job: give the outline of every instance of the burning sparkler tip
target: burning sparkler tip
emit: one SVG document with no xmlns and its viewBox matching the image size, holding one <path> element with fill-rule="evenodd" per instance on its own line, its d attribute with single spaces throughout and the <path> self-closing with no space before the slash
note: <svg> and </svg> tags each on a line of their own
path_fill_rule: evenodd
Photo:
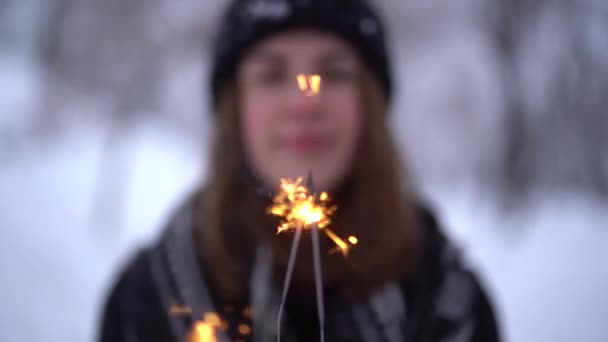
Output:
<svg viewBox="0 0 608 342">
<path fill-rule="evenodd" d="M 209 312 L 204 314 L 203 320 L 197 321 L 193 329 L 190 333 L 188 340 L 190 342 L 216 342 L 217 338 L 215 332 L 215 330 L 219 328 L 225 330 L 227 323 L 220 318 L 217 314 L 212 312 Z"/>
</svg>

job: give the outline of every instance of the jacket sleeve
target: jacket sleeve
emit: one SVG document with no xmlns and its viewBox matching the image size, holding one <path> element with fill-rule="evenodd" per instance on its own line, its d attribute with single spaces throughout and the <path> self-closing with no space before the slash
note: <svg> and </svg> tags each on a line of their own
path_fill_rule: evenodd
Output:
<svg viewBox="0 0 608 342">
<path fill-rule="evenodd" d="M 140 252 L 128 265 L 120 275 L 117 281 L 111 290 L 104 306 L 101 323 L 98 333 L 98 342 L 135 342 L 172 341 L 168 324 L 168 314 L 163 308 L 152 281 L 146 252 Z"/>
<path fill-rule="evenodd" d="M 496 316 L 488 296 L 480 284 L 478 280 L 474 278 L 473 280 L 475 288 L 476 296 L 473 312 L 475 323 L 475 328 L 472 340 L 473 342 L 500 341 L 502 340 L 496 319 Z"/>
<path fill-rule="evenodd" d="M 412 298 L 415 322 L 413 331 L 417 331 L 417 341 L 466 342 L 497 342 L 502 340 L 492 303 L 477 274 L 464 262 L 460 249 L 453 245 L 441 231 L 433 215 L 427 210 L 422 210 L 422 221 L 425 228 L 418 275 L 419 281 L 413 288 L 413 296 L 419 298 Z"/>
<path fill-rule="evenodd" d="M 124 294 L 125 290 L 125 279 L 121 278 L 118 282 L 112 289 L 104 307 L 98 342 L 109 342 L 113 341 L 118 342 L 127 342 L 126 321 L 127 319 L 121 298 Z"/>
</svg>

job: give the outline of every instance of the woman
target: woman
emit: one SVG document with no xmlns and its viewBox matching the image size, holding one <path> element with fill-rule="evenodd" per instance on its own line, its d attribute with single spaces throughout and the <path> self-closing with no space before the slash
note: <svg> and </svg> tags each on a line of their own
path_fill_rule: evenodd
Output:
<svg viewBox="0 0 608 342">
<path fill-rule="evenodd" d="M 277 319 L 293 234 L 276 234 L 277 220 L 266 213 L 282 177 L 294 178 L 311 173 L 316 189 L 327 190 L 337 206 L 329 228 L 339 236 L 355 235 L 359 240 L 346 257 L 340 253 L 325 253 L 333 247 L 331 239 L 321 239 L 324 298 L 324 338 L 328 341 L 498 341 L 498 333 L 490 304 L 474 275 L 462 266 L 457 253 L 440 231 L 432 215 L 418 203 L 402 169 L 385 119 L 393 88 L 384 38 L 384 30 L 377 15 L 364 0 L 264 0 L 235 0 L 228 8 L 215 43 L 211 77 L 212 96 L 217 126 L 210 173 L 207 183 L 176 213 L 158 244 L 139 253 L 124 271 L 108 298 L 100 341 L 178 341 L 192 335 L 192 329 L 205 313 L 215 312 L 226 324 L 214 330 L 220 341 L 272 341 L 277 339 Z M 320 337 L 312 261 L 313 247 L 304 233 L 280 325 L 283 341 L 317 341 Z"/>
</svg>

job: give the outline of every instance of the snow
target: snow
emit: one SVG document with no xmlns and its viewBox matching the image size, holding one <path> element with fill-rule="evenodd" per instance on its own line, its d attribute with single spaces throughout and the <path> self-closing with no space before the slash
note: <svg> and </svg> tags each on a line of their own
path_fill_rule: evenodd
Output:
<svg viewBox="0 0 608 342">
<path fill-rule="evenodd" d="M 124 207 L 117 220 L 97 220 L 95 200 L 101 159 L 102 130 L 84 129 L 71 133 L 42 151 L 12 160 L 0 170 L 0 236 L 0 268 L 4 277 L 0 287 L 0 298 L 4 308 L 0 314 L 0 341 L 93 341 L 104 296 L 120 267 L 139 245 L 148 243 L 155 238 L 162 223 L 173 208 L 197 182 L 202 164 L 191 149 L 180 148 L 175 136 L 159 134 L 150 129 L 143 129 L 129 137 L 119 148 L 130 157 L 126 177 L 125 188 L 117 189 L 114 195 L 123 199 Z M 100 207 L 109 213 L 116 213 L 110 202 Z M 107 226 L 107 222 L 115 222 L 117 226 Z M 115 197 L 104 197 L 108 202 Z"/>
<path fill-rule="evenodd" d="M 608 341 L 608 327 L 603 323 L 608 314 L 608 269 L 604 265 L 608 249 L 608 204 L 585 193 L 540 191 L 534 194 L 530 204 L 524 209 L 508 215 L 496 209 L 495 204 L 487 200 L 491 194 L 463 189 L 444 189 L 432 190 L 436 206 L 441 209 L 441 218 L 453 239 L 463 248 L 470 264 L 481 274 L 486 287 L 494 299 L 505 337 L 510 341 Z"/>
<path fill-rule="evenodd" d="M 4 276 L 0 288 L 0 298 L 6 309 L 0 312 L 0 341 L 93 341 L 104 296 L 120 267 L 136 248 L 155 239 L 166 217 L 177 204 L 204 176 L 204 168 L 198 147 L 192 141 L 163 130 L 161 125 L 148 124 L 137 129 L 118 146 L 129 160 L 123 188 L 117 190 L 116 196 L 123 198 L 124 207 L 114 227 L 93 221 L 99 167 L 102 160 L 102 130 L 80 128 L 42 150 L 12 160 L 0 172 L 1 214 L 0 267 Z M 525 210 L 509 215 L 500 212 L 491 199 L 492 194 L 480 189 L 465 185 L 458 187 L 429 187 L 426 191 L 453 239 L 463 248 L 469 264 L 478 270 L 495 303 L 507 341 L 608 341 L 608 328 L 603 321 L 608 315 L 608 270 L 603 264 L 608 248 L 608 212 L 606 204 L 583 193 L 537 193 Z M 100 207 L 112 214 L 111 205 Z"/>
</svg>

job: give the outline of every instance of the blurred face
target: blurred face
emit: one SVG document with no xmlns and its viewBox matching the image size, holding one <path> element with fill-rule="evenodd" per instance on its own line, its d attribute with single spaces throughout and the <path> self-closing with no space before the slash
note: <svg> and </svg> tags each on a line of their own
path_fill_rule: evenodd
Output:
<svg viewBox="0 0 608 342">
<path fill-rule="evenodd" d="M 237 79 L 240 91 L 241 134 L 245 155 L 252 170 L 269 188 L 276 188 L 281 177 L 303 177 L 312 172 L 316 190 L 329 190 L 337 186 L 350 170 L 357 151 L 363 117 L 358 82 L 362 70 L 360 61 L 347 43 L 330 35 L 314 31 L 302 30 L 274 36 L 260 43 L 246 56 L 239 69 Z M 309 76 L 318 75 L 321 79 Z"/>
</svg>

